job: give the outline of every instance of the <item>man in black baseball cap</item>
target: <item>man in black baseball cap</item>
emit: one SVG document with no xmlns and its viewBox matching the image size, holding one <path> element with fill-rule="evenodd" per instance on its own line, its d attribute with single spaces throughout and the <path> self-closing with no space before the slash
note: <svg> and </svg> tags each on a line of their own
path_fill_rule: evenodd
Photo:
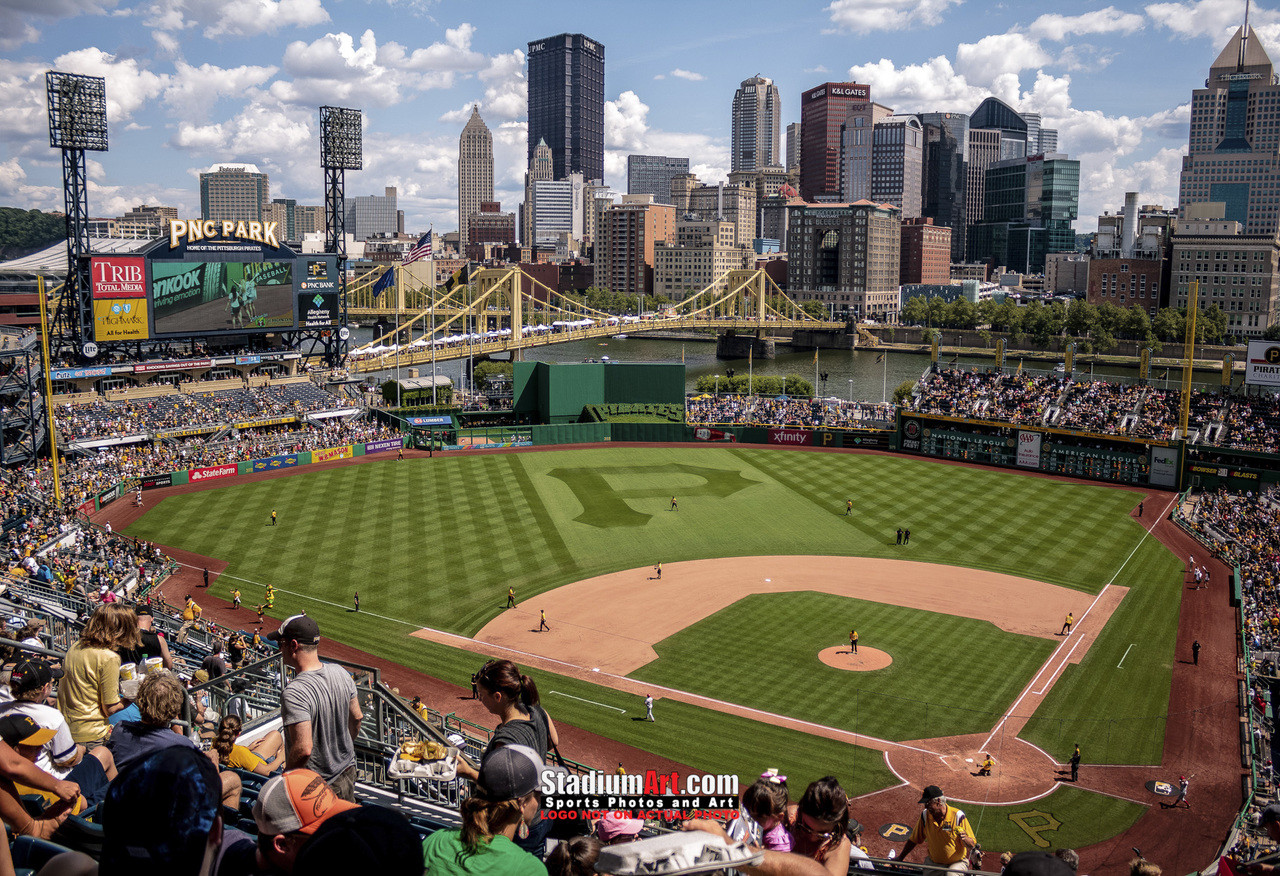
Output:
<svg viewBox="0 0 1280 876">
<path fill-rule="evenodd" d="M 926 866 L 950 869 L 965 869 L 969 855 L 978 845 L 973 829 L 963 811 L 948 804 L 945 796 L 939 786 L 931 785 L 925 788 L 919 803 L 925 807 L 898 858 L 905 859 L 917 845 L 923 843 L 927 845 Z"/>
<path fill-rule="evenodd" d="M 320 633 L 315 619 L 301 614 L 288 618 L 267 638 L 279 643 L 283 662 L 296 673 L 283 692 L 281 713 L 286 746 L 286 769 L 306 768 L 314 771 L 327 781 L 339 798 L 355 803 L 355 740 L 363 717 L 353 680 L 346 670 L 335 664 L 321 662 L 318 652 Z"/>
</svg>

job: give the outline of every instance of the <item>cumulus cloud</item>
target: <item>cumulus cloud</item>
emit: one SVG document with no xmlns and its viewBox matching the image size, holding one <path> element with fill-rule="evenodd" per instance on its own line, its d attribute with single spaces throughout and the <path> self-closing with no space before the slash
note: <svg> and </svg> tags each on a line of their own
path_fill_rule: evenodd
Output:
<svg viewBox="0 0 1280 876">
<path fill-rule="evenodd" d="M 970 81 L 984 84 L 993 82 L 1003 74 L 1014 73 L 1043 66 L 1052 59 L 1041 47 L 1038 42 L 1021 33 L 1007 33 L 987 36 L 972 44 L 960 44 L 956 51 L 956 69 Z"/>
<path fill-rule="evenodd" d="M 1224 43 L 1242 23 L 1242 10 L 1238 4 L 1223 3 L 1218 0 L 1187 0 L 1187 2 L 1164 2 L 1147 4 L 1144 8 L 1145 13 L 1158 25 L 1183 38 L 1205 37 L 1217 42 Z M 1250 23 L 1264 41 L 1270 44 L 1280 41 L 1280 11 L 1254 6 L 1251 12 Z"/>
<path fill-rule="evenodd" d="M 871 100 L 894 108 L 899 112 L 926 112 L 953 109 L 969 112 L 988 96 L 993 95 L 1008 100 L 1017 96 L 1018 84 L 1016 75 L 1011 74 L 985 88 L 971 83 L 953 67 L 950 60 L 944 56 L 938 56 L 921 63 L 897 67 L 888 59 L 849 68 L 848 79 L 871 86 Z"/>
<path fill-rule="evenodd" d="M 825 9 L 837 31 L 865 34 L 878 30 L 900 30 L 915 27 L 929 27 L 939 24 L 948 8 L 960 4 L 961 0 L 835 0 Z"/>
<path fill-rule="evenodd" d="M 0 5 L 0 48 L 11 49 L 23 43 L 36 41 L 40 33 L 32 23 L 33 18 L 51 21 L 73 17 L 83 14 L 105 14 L 115 7 L 117 0 L 20 0 L 4 0 Z"/>
<path fill-rule="evenodd" d="M 688 71 L 680 68 L 676 68 L 671 71 L 671 76 L 691 81 L 703 81 L 706 77 L 699 73 Z"/>
<path fill-rule="evenodd" d="M 1034 37 L 1060 42 L 1068 38 L 1094 34 L 1131 34 L 1143 28 L 1146 19 L 1140 14 L 1121 12 L 1112 6 L 1075 16 L 1067 16 L 1055 13 L 1043 14 L 1029 26 L 1028 31 Z"/>
<path fill-rule="evenodd" d="M 231 96 L 241 96 L 250 89 L 263 86 L 279 69 L 272 66 L 241 66 L 233 68 L 222 68 L 206 63 L 196 67 L 179 60 L 163 96 L 164 101 L 183 118 L 206 117 L 218 99 Z"/>
<path fill-rule="evenodd" d="M 318 26 L 329 21 L 330 17 L 319 0 L 163 0 L 150 5 L 145 11 L 144 25 L 162 31 L 178 31 L 190 28 L 199 29 L 206 38 L 241 37 L 277 33 L 283 29 Z"/>
<path fill-rule="evenodd" d="M 616 188 L 625 188 L 627 155 L 636 153 L 665 155 L 689 158 L 691 170 L 704 182 L 715 182 L 726 179 L 729 167 L 727 143 L 722 139 L 699 133 L 674 132 L 651 127 L 648 122 L 649 108 L 634 91 L 627 91 L 605 104 L 605 166 L 606 182 Z"/>
<path fill-rule="evenodd" d="M 479 102 L 482 115 L 492 130 L 493 123 L 522 118 L 527 112 L 527 84 L 524 74 L 525 53 L 518 49 L 508 53 L 500 54 L 490 58 L 487 66 L 477 74 L 480 81 L 486 85 L 483 99 L 468 101 L 460 108 L 446 112 L 439 117 L 442 122 L 465 123 L 470 116 L 472 106 Z"/>
<path fill-rule="evenodd" d="M 166 74 L 158 74 L 146 69 L 134 58 L 121 59 L 100 49 L 91 47 L 64 54 L 55 59 L 54 68 L 107 79 L 107 105 L 109 125 L 127 121 L 148 102 L 159 96 L 169 85 L 170 77 Z"/>
<path fill-rule="evenodd" d="M 348 32 L 329 33 L 311 42 L 294 41 L 286 47 L 282 61 L 283 72 L 294 78 L 272 82 L 271 93 L 282 102 L 307 106 L 355 102 L 366 106 L 385 107 L 399 104 L 416 92 L 453 87 L 459 75 L 484 70 L 490 60 L 469 48 L 474 27 L 464 24 L 446 31 L 446 39 L 424 48 L 411 50 L 396 42 L 380 43 L 371 29 L 361 34 L 358 42 Z"/>
</svg>

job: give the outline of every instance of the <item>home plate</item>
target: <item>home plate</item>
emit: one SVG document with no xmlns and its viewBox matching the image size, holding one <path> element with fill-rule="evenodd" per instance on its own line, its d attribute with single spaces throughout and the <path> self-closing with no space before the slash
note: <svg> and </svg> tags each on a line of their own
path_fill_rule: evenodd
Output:
<svg viewBox="0 0 1280 876">
<path fill-rule="evenodd" d="M 965 762 L 970 764 L 974 762 L 974 758 L 965 758 Z"/>
</svg>

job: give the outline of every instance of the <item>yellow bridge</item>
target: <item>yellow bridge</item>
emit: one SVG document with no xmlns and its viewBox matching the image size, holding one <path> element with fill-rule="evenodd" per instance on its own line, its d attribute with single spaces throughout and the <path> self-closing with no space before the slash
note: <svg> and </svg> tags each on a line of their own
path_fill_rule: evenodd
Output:
<svg viewBox="0 0 1280 876">
<path fill-rule="evenodd" d="M 349 317 L 393 316 L 400 325 L 350 353 L 351 368 L 364 372 L 382 371 L 393 367 L 508 352 L 518 359 L 523 349 L 567 342 L 654 331 L 711 330 L 761 334 L 799 329 L 836 331 L 845 329 L 845 322 L 817 320 L 786 296 L 761 269 L 728 271 L 699 292 L 649 318 L 621 317 L 595 310 L 548 287 L 516 267 L 477 270 L 467 283 L 440 290 L 423 285 L 415 289 L 389 289 L 377 296 L 373 295 L 374 275 L 366 275 L 347 289 Z M 394 303 L 379 300 L 396 296 Z"/>
</svg>

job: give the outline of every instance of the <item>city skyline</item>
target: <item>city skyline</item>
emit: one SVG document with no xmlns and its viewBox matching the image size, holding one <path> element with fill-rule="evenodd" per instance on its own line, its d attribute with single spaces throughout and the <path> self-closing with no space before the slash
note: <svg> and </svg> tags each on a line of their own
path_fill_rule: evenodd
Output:
<svg viewBox="0 0 1280 876">
<path fill-rule="evenodd" d="M 1141 202 L 1176 207 L 1181 159 L 1187 148 L 1190 96 L 1243 17 L 1243 0 L 1059 5 L 1051 15 L 1029 1 L 982 9 L 950 0 L 840 0 L 795 4 L 784 21 L 773 21 L 763 3 L 702 5 L 654 3 L 632 13 L 552 3 L 533 13 L 476 17 L 473 8 L 454 2 L 381 3 L 348 8 L 327 0 L 266 0 L 266 14 L 247 0 L 181 0 L 164 6 L 104 0 L 86 6 L 54 3 L 38 12 L 21 13 L 10 0 L 0 0 L 0 103 L 8 120 L 0 134 L 0 204 L 61 210 L 58 156 L 48 146 L 42 73 L 48 69 L 107 76 L 111 151 L 91 155 L 89 205 L 93 216 L 117 216 L 141 202 L 177 206 L 183 216 L 199 213 L 198 173 L 217 163 L 254 163 L 271 176 L 271 196 L 321 203 L 316 107 L 324 104 L 354 107 L 365 112 L 365 170 L 347 174 L 348 193 L 360 194 L 397 186 L 409 231 L 457 228 L 457 139 L 475 103 L 494 132 L 495 198 L 512 207 L 520 200 L 526 163 L 526 48 L 529 41 L 560 32 L 583 33 L 610 48 L 605 87 L 605 182 L 616 191 L 626 191 L 626 156 L 635 153 L 689 157 L 691 171 L 708 183 L 726 179 L 730 166 L 730 101 L 741 80 L 757 74 L 773 79 L 781 91 L 782 127 L 799 119 L 800 92 L 829 80 L 869 84 L 872 100 L 898 112 L 970 112 L 991 95 L 1059 130 L 1060 149 L 1081 161 L 1080 231 L 1091 231 L 1100 212 L 1120 209 L 1125 191 L 1138 190 Z M 1269 53 L 1280 53 L 1280 11 L 1253 6 L 1250 20 Z M 665 11 L 682 14 L 680 36 L 669 35 Z"/>
</svg>

